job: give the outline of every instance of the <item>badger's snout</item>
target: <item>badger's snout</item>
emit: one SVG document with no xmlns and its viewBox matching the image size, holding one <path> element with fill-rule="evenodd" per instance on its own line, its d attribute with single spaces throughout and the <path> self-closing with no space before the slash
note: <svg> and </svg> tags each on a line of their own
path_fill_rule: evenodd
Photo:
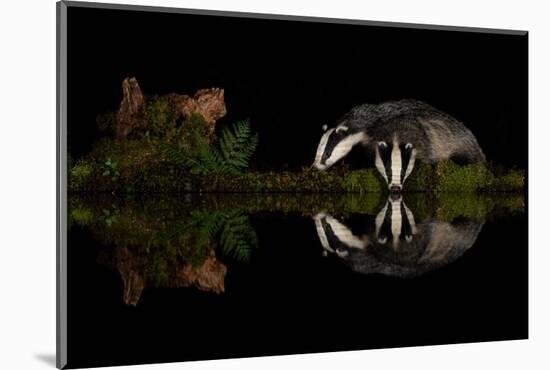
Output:
<svg viewBox="0 0 550 370">
<path fill-rule="evenodd" d="M 389 196 L 389 200 L 392 202 L 398 202 L 402 201 L 402 194 L 399 192 L 392 192 Z"/>
<path fill-rule="evenodd" d="M 402 187 L 401 185 L 391 184 L 389 187 L 390 192 L 393 193 L 400 193 L 402 191 Z"/>
<path fill-rule="evenodd" d="M 317 162 L 316 162 L 311 165 L 311 168 L 314 168 L 320 171 L 326 170 L 327 166 Z"/>
<path fill-rule="evenodd" d="M 348 127 L 340 124 L 338 127 L 329 129 L 324 133 L 318 145 L 313 166 L 312 167 L 322 171 L 328 169 L 347 155 L 355 145 L 364 141 L 366 137 L 366 133 L 362 131 L 358 132 L 352 133 Z"/>
</svg>

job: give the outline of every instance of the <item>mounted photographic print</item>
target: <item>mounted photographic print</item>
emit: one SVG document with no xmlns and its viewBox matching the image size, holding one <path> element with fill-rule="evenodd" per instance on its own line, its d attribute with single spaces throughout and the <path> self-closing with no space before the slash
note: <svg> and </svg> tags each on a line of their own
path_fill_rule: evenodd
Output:
<svg viewBox="0 0 550 370">
<path fill-rule="evenodd" d="M 524 339 L 528 337 L 527 151 L 528 145 L 527 32 L 256 14 L 61 1 L 58 8 L 58 367 L 73 368 L 202 360 Z"/>
</svg>

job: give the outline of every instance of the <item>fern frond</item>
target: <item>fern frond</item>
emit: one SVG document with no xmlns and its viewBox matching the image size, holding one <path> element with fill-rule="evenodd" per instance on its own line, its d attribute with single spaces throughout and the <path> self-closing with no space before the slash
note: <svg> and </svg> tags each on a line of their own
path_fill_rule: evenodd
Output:
<svg viewBox="0 0 550 370">
<path fill-rule="evenodd" d="M 252 135 L 250 124 L 248 120 L 236 122 L 232 127 L 224 129 L 221 134 L 221 138 L 219 144 L 221 153 L 225 162 L 231 167 L 233 172 L 239 172 L 248 167 L 249 161 L 255 150 L 257 145 L 258 139 L 257 135 Z"/>
<path fill-rule="evenodd" d="M 220 246 L 222 254 L 242 262 L 247 262 L 250 258 L 251 251 L 257 246 L 257 238 L 256 233 L 249 221 L 249 216 L 239 213 L 234 213 L 233 215 L 229 216 L 222 229 L 220 236 Z"/>
<path fill-rule="evenodd" d="M 258 134 L 253 134 L 248 120 L 235 122 L 231 127 L 227 127 L 222 130 L 217 146 L 212 146 L 208 144 L 204 138 L 197 134 L 195 138 L 196 147 L 192 154 L 189 155 L 165 143 L 160 144 L 161 150 L 167 154 L 169 158 L 189 169 L 192 173 L 205 174 L 211 173 L 236 175 L 240 173 L 249 166 L 249 162 L 256 149 L 258 142 Z"/>
</svg>

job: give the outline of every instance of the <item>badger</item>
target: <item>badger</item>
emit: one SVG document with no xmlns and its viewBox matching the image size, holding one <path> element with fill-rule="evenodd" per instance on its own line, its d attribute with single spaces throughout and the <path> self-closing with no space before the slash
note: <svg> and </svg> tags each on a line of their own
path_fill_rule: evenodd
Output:
<svg viewBox="0 0 550 370">
<path fill-rule="evenodd" d="M 366 249 L 366 241 L 354 235 L 350 229 L 329 214 L 321 212 L 313 216 L 318 236 L 322 246 L 326 252 L 334 253 L 343 258 L 344 258 L 349 254 L 348 250 L 351 248 L 362 250 Z"/>
<path fill-rule="evenodd" d="M 486 162 L 485 156 L 472 132 L 458 120 L 421 101 L 407 99 L 377 104 L 365 104 L 354 107 L 336 122 L 335 126 L 329 129 L 325 124 L 323 128 L 324 132 L 318 145 L 313 167 L 322 171 L 327 169 L 349 154 L 352 148 L 359 145 L 374 155 L 374 164 L 388 185 L 390 191 L 401 191 L 406 180 L 413 170 L 416 160 L 431 164 L 448 159 L 460 164 Z"/>
<path fill-rule="evenodd" d="M 334 254 L 355 272 L 366 274 L 379 274 L 404 278 L 416 277 L 455 261 L 473 246 L 483 225 L 481 221 L 462 219 L 452 222 L 445 222 L 433 219 L 417 224 L 413 214 L 404 202 L 400 194 L 393 194 L 375 217 L 372 225 L 368 225 L 368 232 L 363 235 L 355 235 L 345 224 L 329 214 L 321 212 L 313 217 L 319 239 L 325 255 Z"/>
</svg>

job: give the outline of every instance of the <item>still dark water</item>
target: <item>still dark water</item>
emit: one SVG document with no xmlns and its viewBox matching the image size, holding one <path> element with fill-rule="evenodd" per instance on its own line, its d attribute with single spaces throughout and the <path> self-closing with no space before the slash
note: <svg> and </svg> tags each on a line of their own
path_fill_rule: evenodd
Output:
<svg viewBox="0 0 550 370">
<path fill-rule="evenodd" d="M 527 338 L 527 220 L 523 195 L 411 195 L 389 198 L 379 195 L 250 195 L 224 195 L 169 197 L 70 197 L 68 210 L 69 292 L 69 367 L 84 367 L 315 352 L 515 339 Z"/>
</svg>

